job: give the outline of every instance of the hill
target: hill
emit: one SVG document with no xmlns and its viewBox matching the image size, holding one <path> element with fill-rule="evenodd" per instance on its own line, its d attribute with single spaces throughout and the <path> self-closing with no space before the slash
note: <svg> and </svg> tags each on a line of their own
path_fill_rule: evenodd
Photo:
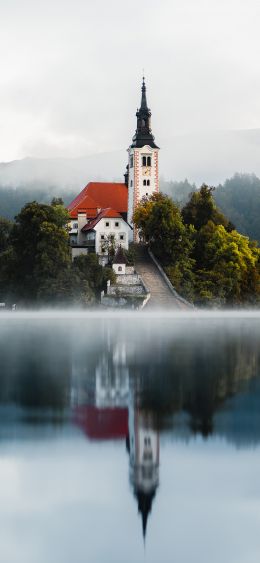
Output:
<svg viewBox="0 0 260 563">
<path fill-rule="evenodd" d="M 260 241 L 260 179 L 253 174 L 235 174 L 232 178 L 225 181 L 223 185 L 218 186 L 214 193 L 214 199 L 219 207 L 231 221 L 239 232 L 248 236 L 253 239 Z"/>
</svg>

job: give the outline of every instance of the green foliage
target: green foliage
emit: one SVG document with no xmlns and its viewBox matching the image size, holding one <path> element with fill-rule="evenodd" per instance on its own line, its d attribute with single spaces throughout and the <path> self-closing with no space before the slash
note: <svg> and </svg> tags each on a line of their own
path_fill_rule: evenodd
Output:
<svg viewBox="0 0 260 563">
<path fill-rule="evenodd" d="M 182 210 L 182 214 L 183 220 L 186 225 L 193 225 L 197 230 L 203 227 L 209 221 L 211 221 L 217 225 L 218 224 L 224 225 L 229 230 L 233 227 L 225 216 L 218 209 L 212 196 L 214 188 L 203 184 L 200 190 L 192 193 L 190 199 Z"/>
<path fill-rule="evenodd" d="M 156 194 L 141 202 L 134 213 L 134 221 L 142 236 L 160 261 L 173 285 L 179 293 L 198 304 L 216 306 L 254 305 L 260 303 L 260 251 L 256 243 L 234 230 L 226 217 L 218 210 L 212 196 L 213 189 L 204 184 L 198 192 L 191 194 L 190 200 L 186 205 L 181 214 L 177 205 L 167 196 Z"/>
<path fill-rule="evenodd" d="M 9 240 L 12 226 L 12 223 L 4 217 L 0 217 L 0 253 L 4 251 L 8 248 L 9 244 Z"/>
<path fill-rule="evenodd" d="M 240 234 L 236 231 L 229 232 L 221 225 L 215 225 L 210 220 L 198 233 L 196 238 L 197 252 L 199 258 L 196 263 L 197 265 L 197 278 L 196 282 L 199 301 L 215 301 L 215 305 L 219 303 L 233 305 L 258 302 L 260 295 L 260 272 L 259 267 L 260 249 L 246 237 Z M 204 292 L 208 293 L 208 297 Z M 198 254 L 198 247 L 200 251 Z"/>
<path fill-rule="evenodd" d="M 60 199 L 54 199 L 50 205 L 33 202 L 26 204 L 18 215 L 8 237 L 8 241 L 0 254 L 0 301 L 15 302 L 24 305 L 35 305 L 49 304 L 62 306 L 67 305 L 85 305 L 94 303 L 109 279 L 113 279 L 113 272 L 99 265 L 96 255 L 81 256 L 72 263 L 67 224 L 69 216 Z M 9 224 L 6 229 L 9 233 Z"/>
<path fill-rule="evenodd" d="M 192 273 L 193 261 L 191 255 L 193 244 L 193 227 L 186 227 L 183 222 L 179 208 L 168 196 L 161 194 L 153 194 L 150 198 L 144 199 L 138 206 L 134 214 L 134 222 L 139 229 L 143 238 L 150 246 L 155 255 L 160 261 L 167 271 L 173 284 L 186 296 L 191 296 L 192 288 Z"/>
<path fill-rule="evenodd" d="M 134 243 L 130 243 L 129 248 L 128 250 L 124 249 L 124 253 L 126 257 L 127 261 L 127 264 L 130 266 L 134 266 L 136 258 L 136 251 Z"/>
<path fill-rule="evenodd" d="M 26 300 L 34 300 L 43 293 L 42 288 L 53 283 L 68 269 L 71 261 L 68 240 L 68 233 L 66 227 L 69 217 L 67 210 L 62 205 L 50 206 L 33 202 L 25 205 L 17 217 L 11 233 L 10 239 L 13 247 L 15 268 L 10 273 L 11 284 L 13 285 L 13 289 Z"/>
<path fill-rule="evenodd" d="M 83 279 L 87 279 L 90 287 L 94 295 L 99 296 L 102 290 L 106 289 L 106 284 L 109 279 L 114 284 L 116 277 L 114 271 L 108 267 L 104 267 L 99 264 L 98 256 L 96 254 L 92 253 L 87 255 L 82 255 L 75 258 L 73 262 L 73 270 Z"/>
</svg>

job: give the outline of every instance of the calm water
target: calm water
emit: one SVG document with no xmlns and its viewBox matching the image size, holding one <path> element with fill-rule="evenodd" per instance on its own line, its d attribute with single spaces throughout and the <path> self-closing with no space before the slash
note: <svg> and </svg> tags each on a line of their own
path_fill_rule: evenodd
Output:
<svg viewBox="0 0 260 563">
<path fill-rule="evenodd" d="M 0 561 L 4 563 L 108 563 L 148 562 L 153 563 L 257 563 L 260 553 L 260 316 L 197 315 L 185 316 L 131 314 L 102 317 L 94 315 L 14 315 L 0 315 Z"/>
</svg>

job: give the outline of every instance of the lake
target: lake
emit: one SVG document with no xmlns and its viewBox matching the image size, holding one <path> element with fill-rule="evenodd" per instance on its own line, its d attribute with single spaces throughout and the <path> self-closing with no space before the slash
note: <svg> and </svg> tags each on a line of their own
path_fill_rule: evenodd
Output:
<svg viewBox="0 0 260 563">
<path fill-rule="evenodd" d="M 257 563 L 260 551 L 260 314 L 248 312 L 141 313 L 47 312 L 39 313 L 0 313 L 0 560 L 4 563 L 118 563 L 138 562 L 155 563 Z"/>
</svg>

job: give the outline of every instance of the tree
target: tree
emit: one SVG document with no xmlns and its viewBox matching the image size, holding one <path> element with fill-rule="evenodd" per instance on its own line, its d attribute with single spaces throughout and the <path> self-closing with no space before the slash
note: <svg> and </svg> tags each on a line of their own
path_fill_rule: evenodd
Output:
<svg viewBox="0 0 260 563">
<path fill-rule="evenodd" d="M 141 237 L 148 243 L 156 256 L 161 262 L 174 286 L 185 296 L 192 298 L 193 275 L 192 271 L 193 263 L 191 256 L 193 245 L 193 227 L 186 227 L 183 222 L 179 208 L 168 196 L 156 193 L 140 202 L 134 213 L 134 222 L 137 228 L 139 228 Z"/>
<path fill-rule="evenodd" d="M 209 303 L 235 305 L 246 303 L 255 303 L 259 301 L 260 295 L 260 250 L 256 244 L 234 230 L 230 233 L 226 231 L 223 225 L 216 225 L 210 220 L 199 232 L 197 236 L 196 247 L 196 253 L 198 257 L 196 263 L 196 293 L 198 297 L 198 302 Z"/>
<path fill-rule="evenodd" d="M 221 224 L 228 230 L 232 230 L 233 226 L 225 216 L 219 210 L 216 205 L 212 195 L 215 188 L 203 184 L 200 189 L 200 190 L 192 193 L 190 199 L 182 209 L 182 214 L 183 220 L 186 225 L 193 225 L 197 231 L 210 221 L 216 224 Z"/>
<path fill-rule="evenodd" d="M 75 258 L 73 262 L 73 269 L 76 274 L 83 280 L 87 281 L 88 284 L 93 293 L 96 297 L 100 297 L 100 292 L 106 288 L 107 281 L 109 280 L 113 283 L 115 280 L 115 274 L 113 270 L 108 267 L 104 267 L 99 264 L 98 255 L 91 253 L 87 255 L 82 255 Z"/>
<path fill-rule="evenodd" d="M 10 273 L 10 278 L 17 293 L 26 300 L 32 301 L 36 299 L 38 294 L 43 295 L 43 287 L 50 285 L 55 281 L 55 285 L 62 275 L 69 267 L 71 262 L 67 224 L 69 220 L 69 216 L 67 210 L 60 204 L 49 205 L 33 202 L 25 205 L 17 217 L 11 233 L 10 239 L 13 247 L 15 268 Z"/>
<path fill-rule="evenodd" d="M 136 226 L 140 231 L 140 236 L 149 244 L 156 255 L 166 265 L 170 265 L 189 256 L 192 245 L 190 233 L 183 223 L 180 211 L 177 205 L 167 196 L 162 194 L 154 193 L 153 195 L 141 201 L 135 210 L 133 219 Z"/>
<path fill-rule="evenodd" d="M 9 244 L 10 235 L 12 227 L 12 222 L 3 217 L 0 217 L 0 254 L 6 250 Z"/>
</svg>

